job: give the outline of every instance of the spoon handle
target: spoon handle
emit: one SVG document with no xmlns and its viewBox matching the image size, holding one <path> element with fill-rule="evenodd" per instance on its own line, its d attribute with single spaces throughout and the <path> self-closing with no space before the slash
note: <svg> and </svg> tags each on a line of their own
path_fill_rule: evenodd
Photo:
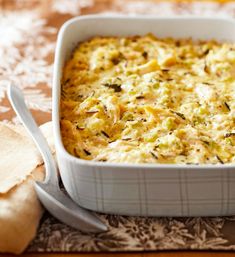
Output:
<svg viewBox="0 0 235 257">
<path fill-rule="evenodd" d="M 8 88 L 8 96 L 11 104 L 13 108 L 20 120 L 23 124 L 28 132 L 31 136 L 38 148 L 42 156 L 46 169 L 46 174 L 45 178 L 44 183 L 48 183 L 49 182 L 54 185 L 56 186 L 58 185 L 57 168 L 56 164 L 52 155 L 49 147 L 47 142 L 35 121 L 25 103 L 23 94 L 19 88 L 11 84 Z"/>
<path fill-rule="evenodd" d="M 85 232 L 102 232 L 107 231 L 107 226 L 97 217 L 89 211 L 84 209 L 75 203 L 68 195 L 61 191 L 58 184 L 57 169 L 56 164 L 50 151 L 48 144 L 37 125 L 32 116 L 30 112 L 26 106 L 23 95 L 20 89 L 16 87 L 11 85 L 8 89 L 8 96 L 13 108 L 23 124 L 33 139 L 39 150 L 42 155 L 46 169 L 46 177 L 44 182 L 35 182 L 35 189 L 37 193 L 39 198 L 48 211 L 54 216 L 68 225 L 78 229 Z"/>
</svg>

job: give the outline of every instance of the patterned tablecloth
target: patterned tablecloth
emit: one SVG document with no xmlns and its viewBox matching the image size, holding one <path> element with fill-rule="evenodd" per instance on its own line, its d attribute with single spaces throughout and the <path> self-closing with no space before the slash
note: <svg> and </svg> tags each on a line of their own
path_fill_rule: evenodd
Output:
<svg viewBox="0 0 235 257">
<path fill-rule="evenodd" d="M 235 2 L 220 4 L 213 2 L 199 2 L 187 3 L 166 2 L 125 0 L 17 0 L 0 0 L 0 120 L 7 122 L 19 123 L 6 98 L 6 88 L 10 81 L 23 89 L 29 106 L 39 124 L 43 123 L 51 119 L 51 88 L 53 57 L 57 32 L 62 23 L 71 17 L 91 13 L 101 13 L 105 14 L 126 13 L 132 15 L 139 13 L 144 14 L 154 14 L 158 16 L 177 15 L 191 15 L 235 17 Z M 235 250 L 235 217 L 193 218 L 154 218 L 128 217 L 112 215 L 99 215 L 110 227 L 108 232 L 97 235 L 81 233 L 62 224 L 46 213 L 43 218 L 37 236 L 27 249 L 31 252 L 72 251 L 138 251 L 149 250 L 194 249 Z"/>
</svg>

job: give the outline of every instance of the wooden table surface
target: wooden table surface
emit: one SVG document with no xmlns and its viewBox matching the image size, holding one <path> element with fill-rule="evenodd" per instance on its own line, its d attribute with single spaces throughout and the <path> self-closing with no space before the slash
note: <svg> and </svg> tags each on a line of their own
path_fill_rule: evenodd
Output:
<svg viewBox="0 0 235 257">
<path fill-rule="evenodd" d="M 195 257 L 205 257 L 226 256 L 235 256 L 235 252 L 221 252 L 201 251 L 159 251 L 161 252 L 147 253 L 149 252 L 123 253 L 92 253 L 86 254 L 88 253 L 79 253 L 57 254 L 53 253 L 49 254 L 43 253 L 32 254 L 28 253 L 23 254 L 20 256 L 35 257 L 56 257 L 54 256 L 63 257 L 95 257 L 111 257 L 109 256 L 125 257 L 129 256 L 130 257 L 155 257 L 153 256 L 160 257 L 174 257 L 179 256 L 186 257 L 184 256 Z M 42 122 L 43 119 L 44 123 L 45 121 L 50 119 L 50 115 L 45 116 L 45 112 L 42 118 L 39 113 L 36 118 L 37 118 L 38 124 Z M 7 257 L 14 256 L 16 255 L 6 254 L 2 254 L 1 256 Z M 232 0 L 217 0 L 220 2 L 227 2 Z M 30 0 L 23 0 L 26 1 L 32 1 Z M 43 1 L 47 2 L 47 0 Z M 187 0 L 185 1 L 189 1 L 191 0 Z M 177 1 L 180 2 L 180 0 Z"/>
</svg>

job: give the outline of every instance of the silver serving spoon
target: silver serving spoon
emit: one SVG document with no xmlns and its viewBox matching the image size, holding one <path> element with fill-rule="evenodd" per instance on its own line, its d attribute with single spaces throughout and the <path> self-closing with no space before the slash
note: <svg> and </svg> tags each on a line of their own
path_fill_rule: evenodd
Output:
<svg viewBox="0 0 235 257">
<path fill-rule="evenodd" d="M 66 194 L 60 190 L 58 178 L 57 173 L 57 166 L 51 153 L 48 145 L 45 139 L 32 116 L 30 112 L 26 106 L 23 95 L 20 89 L 15 86 L 9 85 L 7 94 L 12 106 L 18 116 L 37 146 L 43 158 L 45 166 L 46 174 L 44 182 L 35 182 L 35 188 L 38 196 L 40 200 L 45 207 L 50 213 L 61 221 L 68 225 L 84 232 L 102 232 L 107 231 L 106 225 L 101 222 L 95 215 L 79 206 Z"/>
</svg>

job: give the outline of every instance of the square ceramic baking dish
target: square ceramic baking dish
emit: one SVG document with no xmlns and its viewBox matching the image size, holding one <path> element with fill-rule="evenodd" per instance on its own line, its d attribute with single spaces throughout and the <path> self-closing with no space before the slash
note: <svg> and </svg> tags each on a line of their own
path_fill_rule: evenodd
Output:
<svg viewBox="0 0 235 257">
<path fill-rule="evenodd" d="M 113 17 L 91 16 L 84 16 L 69 20 L 62 27 L 59 33 L 56 49 L 54 69 L 53 88 L 53 118 L 56 152 L 61 176 L 65 187 L 69 194 L 79 205 L 91 210 L 107 213 L 130 215 L 155 216 L 210 216 L 235 214 L 235 165 L 181 165 L 149 164 L 119 164 L 88 161 L 71 156 L 65 149 L 62 143 L 60 132 L 60 112 L 59 107 L 62 69 L 67 58 L 71 57 L 71 52 L 78 43 L 94 36 L 118 36 L 143 35 L 150 32 L 160 37 L 165 37 L 202 39 L 206 40 L 213 39 L 221 41 L 235 41 L 235 21 L 223 19 L 199 18 L 161 18 L 141 16 L 132 17 L 122 16 Z"/>
</svg>

